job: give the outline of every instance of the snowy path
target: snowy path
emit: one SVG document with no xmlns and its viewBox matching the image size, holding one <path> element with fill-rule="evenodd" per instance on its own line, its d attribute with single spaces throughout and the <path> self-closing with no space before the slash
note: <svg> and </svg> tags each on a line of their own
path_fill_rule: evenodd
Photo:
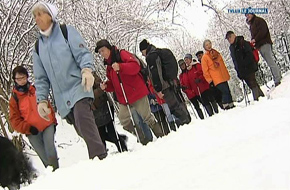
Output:
<svg viewBox="0 0 290 190">
<path fill-rule="evenodd" d="M 194 119 L 190 125 L 181 127 L 178 131 L 145 146 L 137 144 L 132 136 L 129 140 L 129 146 L 133 151 L 120 154 L 110 154 L 108 158 L 102 161 L 96 160 L 87 160 L 86 150 L 83 142 L 73 143 L 79 140 L 68 125 L 58 126 L 57 137 L 57 142 L 71 142 L 73 145 L 62 148 L 58 148 L 61 168 L 53 173 L 48 170 L 40 170 L 41 175 L 31 186 L 21 188 L 25 190 L 38 189 L 147 189 L 230 189 L 290 189 L 290 76 L 285 75 L 281 85 L 274 90 L 271 101 L 264 98 L 246 108 L 243 101 L 237 108 L 227 111 L 223 111 L 219 114 L 202 121 Z"/>
</svg>

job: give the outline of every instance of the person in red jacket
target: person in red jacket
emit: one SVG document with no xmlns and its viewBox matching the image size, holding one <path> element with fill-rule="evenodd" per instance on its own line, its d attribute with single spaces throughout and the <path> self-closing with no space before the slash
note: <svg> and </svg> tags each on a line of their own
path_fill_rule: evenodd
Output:
<svg viewBox="0 0 290 190">
<path fill-rule="evenodd" d="M 50 166 L 55 170 L 59 167 L 58 159 L 56 149 L 54 142 L 55 127 L 57 123 L 54 111 L 49 103 L 50 113 L 46 118 L 42 118 L 39 114 L 37 108 L 36 96 L 36 92 L 35 88 L 28 80 L 28 73 L 26 69 L 22 66 L 16 66 L 12 72 L 13 76 L 12 76 L 15 83 L 9 103 L 10 114 L 9 118 L 13 129 L 20 133 L 25 134 L 38 155 L 43 163 L 45 167 Z"/>
<path fill-rule="evenodd" d="M 193 61 L 192 56 L 191 54 L 186 54 L 184 60 L 186 64 L 187 70 L 186 74 L 188 79 L 189 89 L 190 89 L 195 92 L 195 93 L 201 100 L 202 105 L 204 106 L 209 116 L 211 116 L 214 114 L 213 110 L 217 113 L 218 113 L 218 109 L 217 104 L 214 97 L 209 89 L 209 85 L 205 79 L 203 75 L 201 64 L 195 61 Z"/>
<path fill-rule="evenodd" d="M 97 46 L 95 52 L 100 54 L 104 58 L 104 62 L 106 66 L 106 72 L 108 80 L 100 84 L 101 89 L 110 92 L 115 92 L 119 103 L 120 108 L 118 117 L 123 127 L 126 126 L 132 125 L 128 108 L 127 107 L 127 103 L 132 107 L 134 107 L 137 112 L 142 118 L 147 125 L 151 128 L 156 137 L 160 137 L 164 135 L 162 132 L 161 126 L 159 124 L 151 113 L 149 103 L 147 96 L 149 92 L 145 84 L 145 82 L 140 72 L 141 68 L 140 64 L 137 60 L 132 54 L 127 51 L 123 50 L 119 50 L 114 46 L 113 46 L 106 40 L 104 39 L 97 42 Z M 122 90 L 121 81 L 123 85 L 123 89 Z"/>
</svg>

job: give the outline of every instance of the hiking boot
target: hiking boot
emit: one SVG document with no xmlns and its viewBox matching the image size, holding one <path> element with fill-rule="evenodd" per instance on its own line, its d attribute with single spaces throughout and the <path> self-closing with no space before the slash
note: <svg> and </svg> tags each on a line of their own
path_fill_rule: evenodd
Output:
<svg viewBox="0 0 290 190">
<path fill-rule="evenodd" d="M 279 86 L 281 83 L 280 81 L 275 83 L 275 87 Z"/>
<path fill-rule="evenodd" d="M 99 160 L 102 160 L 106 158 L 108 154 L 107 155 L 107 151 L 106 153 L 99 155 L 98 156 Z"/>
</svg>

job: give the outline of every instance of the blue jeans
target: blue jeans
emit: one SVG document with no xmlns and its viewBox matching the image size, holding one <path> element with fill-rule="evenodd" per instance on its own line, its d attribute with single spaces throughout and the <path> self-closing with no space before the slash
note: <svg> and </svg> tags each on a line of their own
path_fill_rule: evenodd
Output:
<svg viewBox="0 0 290 190">
<path fill-rule="evenodd" d="M 48 127 L 42 132 L 40 132 L 36 135 L 29 135 L 27 136 L 31 144 L 40 158 L 43 163 L 45 167 L 50 166 L 52 166 L 54 170 L 58 168 L 59 168 L 58 158 L 57 155 L 56 148 L 54 142 L 54 137 L 55 131 L 54 124 L 53 124 Z"/>
<path fill-rule="evenodd" d="M 167 103 L 164 103 L 161 105 L 166 116 L 169 123 L 172 122 L 179 120 L 180 119 L 176 118 L 173 114 L 171 114 L 169 107 Z"/>
<path fill-rule="evenodd" d="M 144 122 L 142 118 L 137 112 L 135 109 L 131 109 L 132 115 L 133 118 L 135 123 L 137 123 L 137 127 L 140 126 L 142 128 L 144 135 L 147 140 L 151 141 L 153 140 L 153 136 L 151 131 L 148 125 Z"/>
<path fill-rule="evenodd" d="M 216 86 L 222 93 L 222 103 L 224 104 L 228 104 L 233 102 L 231 94 L 227 80 L 226 82 L 223 82 L 219 84 Z"/>
</svg>

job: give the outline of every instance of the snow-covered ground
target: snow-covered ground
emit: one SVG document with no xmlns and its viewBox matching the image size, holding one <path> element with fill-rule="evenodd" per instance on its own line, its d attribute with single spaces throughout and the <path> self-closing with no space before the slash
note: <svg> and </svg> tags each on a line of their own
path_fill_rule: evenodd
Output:
<svg viewBox="0 0 290 190">
<path fill-rule="evenodd" d="M 251 101 L 251 105 L 246 107 L 244 102 L 239 103 L 236 108 L 226 111 L 222 111 L 218 114 L 204 120 L 196 120 L 193 115 L 193 120 L 189 125 L 183 126 L 176 132 L 172 133 L 145 146 L 136 143 L 136 138 L 122 130 L 119 123 L 117 127 L 120 133 L 126 133 L 129 137 L 128 145 L 130 152 L 119 153 L 113 144 L 108 143 L 109 155 L 106 159 L 101 161 L 97 159 L 89 160 L 85 144 L 76 134 L 73 127 L 60 120 L 56 134 L 56 142 L 61 168 L 52 173 L 50 168 L 45 170 L 37 156 L 32 156 L 34 167 L 38 169 L 39 177 L 31 185 L 21 188 L 25 190 L 56 189 L 62 190 L 79 189 L 93 190 L 98 189 L 175 189 L 231 189 L 259 189 L 263 190 L 270 189 L 290 189 L 290 73 L 283 77 L 282 84 L 272 92 L 271 99 L 261 98 L 259 102 Z"/>
</svg>

